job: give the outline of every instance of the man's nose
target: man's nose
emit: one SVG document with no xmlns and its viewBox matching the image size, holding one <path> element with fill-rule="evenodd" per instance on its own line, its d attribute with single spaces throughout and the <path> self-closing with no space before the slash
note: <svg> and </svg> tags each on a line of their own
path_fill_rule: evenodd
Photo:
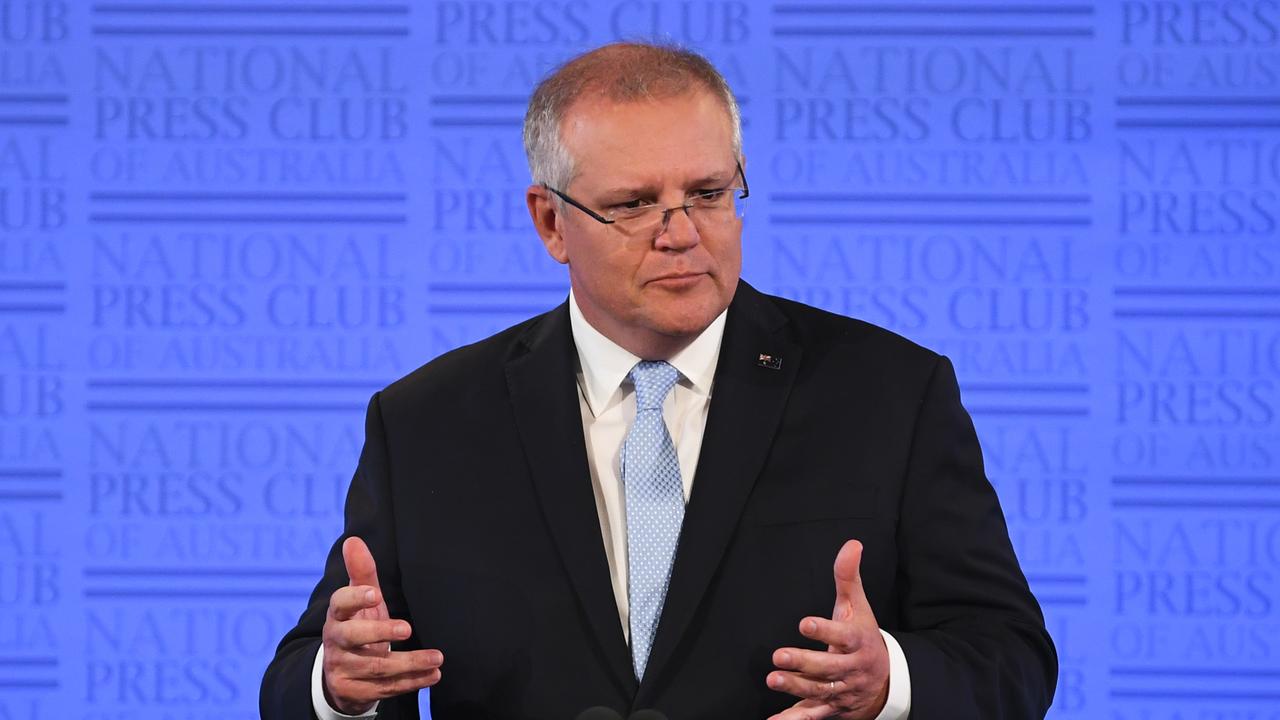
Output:
<svg viewBox="0 0 1280 720">
<path fill-rule="evenodd" d="M 699 232 L 689 213 L 691 209 L 687 206 L 678 206 L 667 210 L 666 219 L 655 241 L 655 247 L 659 249 L 666 249 L 681 250 L 696 246 L 700 240 Z"/>
</svg>

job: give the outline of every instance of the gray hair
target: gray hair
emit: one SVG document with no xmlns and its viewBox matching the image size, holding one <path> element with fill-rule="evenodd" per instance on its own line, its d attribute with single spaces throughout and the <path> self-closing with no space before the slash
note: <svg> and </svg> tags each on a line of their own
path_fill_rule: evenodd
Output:
<svg viewBox="0 0 1280 720">
<path fill-rule="evenodd" d="M 560 128 L 564 114 L 582 96 L 591 91 L 616 103 L 680 95 L 699 85 L 721 100 L 731 120 L 733 151 L 740 158 L 742 145 L 740 109 L 733 93 L 725 79 L 705 57 L 680 47 L 636 42 L 622 42 L 603 46 L 568 60 L 537 85 L 530 99 L 523 126 L 523 142 L 533 182 L 564 190 L 576 176 L 574 159 L 562 143 Z"/>
</svg>

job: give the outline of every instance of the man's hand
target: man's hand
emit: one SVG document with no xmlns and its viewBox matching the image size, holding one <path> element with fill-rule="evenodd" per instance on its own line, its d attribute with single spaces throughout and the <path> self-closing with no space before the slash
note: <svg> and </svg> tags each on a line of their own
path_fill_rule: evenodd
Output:
<svg viewBox="0 0 1280 720">
<path fill-rule="evenodd" d="M 322 633 L 324 647 L 323 682 L 326 699 L 333 708 L 344 714 L 363 714 L 379 700 L 433 685 L 441 679 L 442 652 L 436 650 L 420 650 L 409 652 L 391 652 L 389 642 L 407 639 L 412 632 L 408 622 L 391 619 L 379 586 L 375 562 L 366 544 L 359 537 L 350 537 L 344 542 L 342 550 L 350 584 L 333 592 Z"/>
<path fill-rule="evenodd" d="M 813 617 L 804 618 L 800 624 L 801 633 L 806 637 L 829 644 L 826 652 L 795 648 L 781 648 L 774 652 L 773 661 L 778 670 L 768 674 L 767 683 L 770 688 L 801 697 L 801 701 L 769 720 L 819 720 L 831 718 L 842 720 L 872 720 L 880 713 L 888 698 L 889 662 L 888 652 L 865 594 L 860 577 L 861 543 L 850 539 L 840 550 L 834 565 L 836 600 L 831 620 Z"/>
</svg>

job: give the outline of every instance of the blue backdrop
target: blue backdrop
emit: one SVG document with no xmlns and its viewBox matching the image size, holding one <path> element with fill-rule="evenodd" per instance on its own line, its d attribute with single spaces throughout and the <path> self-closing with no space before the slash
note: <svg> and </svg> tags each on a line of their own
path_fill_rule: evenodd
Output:
<svg viewBox="0 0 1280 720">
<path fill-rule="evenodd" d="M 1062 656 L 1054 718 L 1280 719 L 1280 5 L 1276 0 L 828 3 L 661 0 L 437 2 L 0 2 L 0 719 L 255 718 L 259 677 L 278 639 L 295 621 L 341 523 L 342 500 L 360 448 L 364 404 L 373 391 L 442 352 L 560 303 L 568 282 L 529 229 L 519 126 L 531 84 L 562 58 L 613 38 L 658 37 L 694 46 L 713 59 L 742 98 L 750 197 L 743 274 L 760 288 L 884 325 L 953 358 L 1019 553 Z"/>
</svg>

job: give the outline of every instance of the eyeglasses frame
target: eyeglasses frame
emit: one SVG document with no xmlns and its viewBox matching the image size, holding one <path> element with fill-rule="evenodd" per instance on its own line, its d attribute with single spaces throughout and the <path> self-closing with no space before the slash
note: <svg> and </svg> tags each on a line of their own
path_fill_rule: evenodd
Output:
<svg viewBox="0 0 1280 720">
<path fill-rule="evenodd" d="M 608 219 L 565 193 L 543 182 L 541 186 L 553 193 L 572 206 L 580 210 L 599 223 L 607 225 L 616 224 L 616 220 Z M 685 210 L 686 216 L 693 205 L 687 203 L 669 208 L 664 208 L 663 213 L 662 232 L 666 231 L 673 213 L 678 210 Z M 743 182 L 742 195 L 737 199 L 741 200 L 749 197 L 749 186 L 744 172 L 739 161 L 735 160 L 737 175 L 742 177 Z M 732 180 L 729 185 L 719 190 L 729 190 L 732 186 Z"/>
</svg>

